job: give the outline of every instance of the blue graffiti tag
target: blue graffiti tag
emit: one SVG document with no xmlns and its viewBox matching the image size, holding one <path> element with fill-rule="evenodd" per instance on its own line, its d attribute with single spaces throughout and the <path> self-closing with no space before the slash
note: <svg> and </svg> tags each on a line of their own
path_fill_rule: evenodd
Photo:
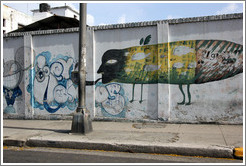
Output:
<svg viewBox="0 0 246 166">
<path fill-rule="evenodd" d="M 100 107 L 102 112 L 103 116 L 110 117 L 116 117 L 125 118 L 126 112 L 126 101 L 127 101 L 124 94 L 125 93 L 123 87 L 122 89 L 122 85 L 117 83 L 104 84 L 100 82 L 96 84 L 96 107 Z"/>
<path fill-rule="evenodd" d="M 46 110 L 50 113 L 55 113 L 61 108 L 67 108 L 72 111 L 76 109 L 78 100 L 76 95 L 77 89 L 76 91 L 77 86 L 72 83 L 71 76 L 71 71 L 73 70 L 74 62 L 72 58 L 67 56 L 58 55 L 51 60 L 51 53 L 48 51 L 39 54 L 35 59 L 34 67 L 30 70 L 29 77 L 30 77 L 29 81 L 29 85 L 27 86 L 27 90 L 31 95 L 31 101 L 32 107 L 41 109 L 42 110 Z"/>
</svg>

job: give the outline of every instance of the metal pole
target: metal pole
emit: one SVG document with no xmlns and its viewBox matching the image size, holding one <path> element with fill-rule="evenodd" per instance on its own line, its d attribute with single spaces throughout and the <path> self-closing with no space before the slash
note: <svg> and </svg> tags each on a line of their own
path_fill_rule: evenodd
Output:
<svg viewBox="0 0 246 166">
<path fill-rule="evenodd" d="M 80 80 L 79 91 L 80 93 L 78 94 L 79 102 L 77 112 L 80 111 L 83 113 L 85 106 L 85 91 L 86 73 L 86 4 L 82 3 L 82 4 L 80 3 L 80 21 L 79 38 L 79 75 Z"/>
<path fill-rule="evenodd" d="M 79 78 L 78 91 L 78 106 L 76 112 L 73 116 L 72 127 L 71 133 L 79 133 L 84 134 L 88 133 L 92 131 L 92 125 L 90 117 L 90 112 L 86 107 L 86 18 L 87 8 L 86 3 L 80 3 L 80 17 L 79 38 L 79 69 L 78 74 Z"/>
</svg>

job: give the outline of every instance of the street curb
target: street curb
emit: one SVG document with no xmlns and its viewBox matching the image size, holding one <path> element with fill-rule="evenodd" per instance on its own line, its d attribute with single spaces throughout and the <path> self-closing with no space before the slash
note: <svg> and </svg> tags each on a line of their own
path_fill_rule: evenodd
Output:
<svg viewBox="0 0 246 166">
<path fill-rule="evenodd" d="M 4 139 L 3 142 L 3 146 L 14 146 L 21 147 L 26 146 L 26 140 L 11 139 Z"/>
<path fill-rule="evenodd" d="M 58 141 L 48 140 L 32 139 L 32 138 L 27 140 L 26 145 L 30 147 L 52 147 L 59 148 L 80 149 L 96 150 L 115 151 L 123 152 L 138 153 L 148 153 L 167 154 L 171 154 L 189 156 L 200 156 L 204 157 L 225 158 L 234 158 L 233 151 L 233 147 L 221 147 L 217 146 L 209 147 L 201 147 L 195 146 L 197 147 L 183 146 L 183 147 L 176 145 L 161 145 L 163 146 L 158 145 L 128 144 L 122 144 L 104 143 L 88 142 Z"/>
<path fill-rule="evenodd" d="M 234 155 L 237 159 L 238 158 L 242 159 L 243 157 L 243 147 L 237 147 L 239 148 L 234 148 L 233 152 L 234 150 Z"/>
</svg>

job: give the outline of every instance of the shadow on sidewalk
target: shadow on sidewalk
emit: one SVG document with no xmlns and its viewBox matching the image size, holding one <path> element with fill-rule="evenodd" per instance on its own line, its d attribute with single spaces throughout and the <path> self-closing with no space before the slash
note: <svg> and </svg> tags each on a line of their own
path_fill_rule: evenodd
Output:
<svg viewBox="0 0 246 166">
<path fill-rule="evenodd" d="M 65 130 L 51 129 L 39 128 L 35 128 L 21 127 L 17 127 L 3 126 L 3 130 L 5 128 L 13 129 L 28 130 L 40 130 L 47 131 L 51 131 L 59 133 L 69 133 L 72 131 L 70 130 Z"/>
</svg>

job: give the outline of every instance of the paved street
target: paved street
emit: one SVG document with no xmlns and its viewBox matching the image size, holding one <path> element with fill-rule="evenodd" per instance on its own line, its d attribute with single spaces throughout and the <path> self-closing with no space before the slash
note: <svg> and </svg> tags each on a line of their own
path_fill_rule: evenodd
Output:
<svg viewBox="0 0 246 166">
<path fill-rule="evenodd" d="M 150 154 L 136 153 L 114 152 L 86 150 L 61 149 L 53 148 L 26 148 L 8 147 L 4 147 L 3 156 L 3 162 L 6 163 L 241 163 L 244 161 L 242 160 L 229 159 L 207 158 L 198 157 L 178 156 L 164 155 Z"/>
</svg>

